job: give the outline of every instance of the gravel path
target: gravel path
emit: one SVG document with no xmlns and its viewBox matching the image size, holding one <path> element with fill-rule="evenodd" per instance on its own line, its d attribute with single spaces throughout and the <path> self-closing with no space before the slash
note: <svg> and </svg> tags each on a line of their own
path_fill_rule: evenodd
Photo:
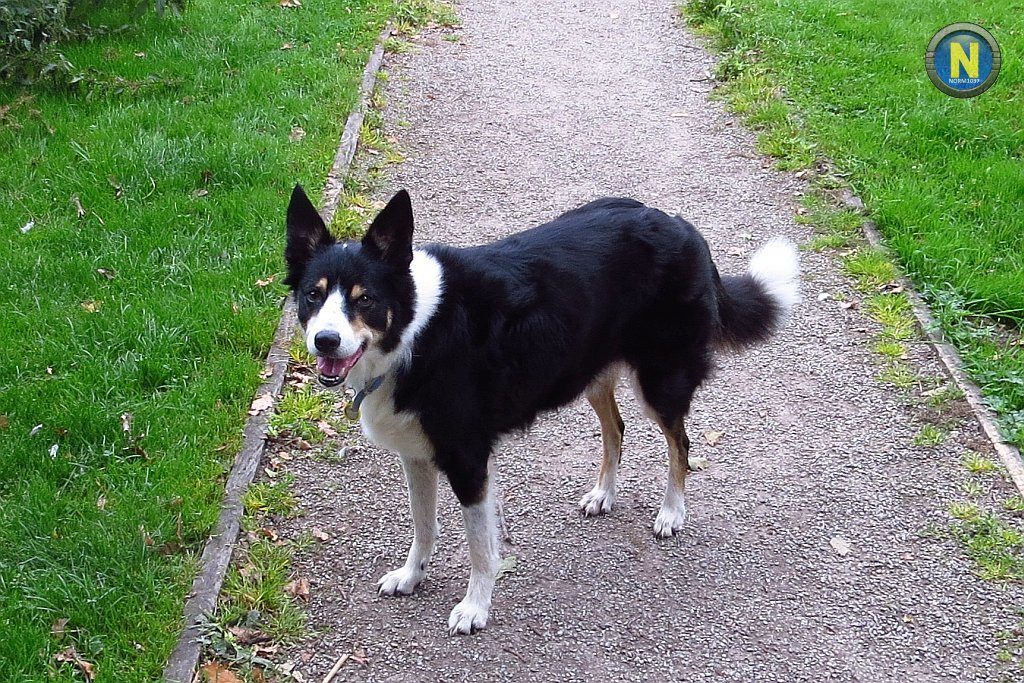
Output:
<svg viewBox="0 0 1024 683">
<path fill-rule="evenodd" d="M 320 527 L 335 539 L 300 557 L 296 572 L 311 579 L 311 637 L 287 651 L 308 679 L 320 680 L 342 653 L 364 653 L 369 663 L 344 665 L 336 680 L 419 681 L 423 680 L 935 681 L 1022 680 L 996 661 L 998 630 L 1015 628 L 1022 590 L 981 582 L 948 532 L 948 504 L 964 498 L 960 458 L 968 447 L 985 448 L 972 421 L 966 421 L 937 449 L 911 445 L 922 423 L 913 399 L 875 380 L 880 364 L 871 351 L 874 323 L 837 305 L 834 293 L 859 298 L 828 255 L 804 253 L 805 299 L 788 328 L 773 343 L 741 356 L 722 356 L 718 376 L 698 394 L 688 431 L 712 467 L 688 480 L 690 521 L 678 537 L 659 543 L 650 531 L 666 478 L 664 440 L 622 387 L 618 394 L 627 426 L 618 506 L 608 517 L 582 519 L 575 503 L 594 483 L 601 446 L 597 420 L 583 400 L 540 420 L 529 434 L 510 438 L 498 455 L 515 567 L 498 582 L 488 630 L 471 638 L 447 636 L 445 619 L 464 591 L 469 569 L 461 521 L 452 492 L 442 483 L 442 536 L 428 578 L 413 598 L 376 598 L 375 579 L 403 562 L 412 530 L 398 457 L 364 445 L 351 449 L 338 463 L 306 458 L 291 467 L 305 517 L 289 522 L 293 529 Z M 705 232 L 721 272 L 740 272 L 755 248 L 776 233 L 804 242 L 811 234 L 791 219 L 803 184 L 755 154 L 753 136 L 708 99 L 710 58 L 675 19 L 674 2 L 631 0 L 465 0 L 458 44 L 428 32 L 413 52 L 389 58 L 388 123 L 409 160 L 395 169 L 387 189 L 409 188 L 417 211 L 419 239 L 474 245 L 535 224 L 599 195 L 626 195 L 688 218 Z M 927 346 L 917 345 L 910 362 L 924 378 L 942 375 Z M 849 541 L 850 553 L 841 556 L 829 543 L 837 535 Z M 990 497 L 1010 495 L 1007 485 L 996 481 Z M 706 444 L 705 432 L 723 433 L 717 447 Z"/>
</svg>

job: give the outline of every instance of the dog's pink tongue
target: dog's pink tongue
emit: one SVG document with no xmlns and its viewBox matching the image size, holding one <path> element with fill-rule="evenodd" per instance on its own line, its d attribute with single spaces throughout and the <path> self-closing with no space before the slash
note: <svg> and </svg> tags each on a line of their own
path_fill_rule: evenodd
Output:
<svg viewBox="0 0 1024 683">
<path fill-rule="evenodd" d="M 317 356 L 317 367 L 321 375 L 328 377 L 340 377 L 344 378 L 362 355 L 362 350 L 360 350 L 346 358 L 340 359 L 321 356 Z"/>
<path fill-rule="evenodd" d="M 317 359 L 317 367 L 321 375 L 331 377 L 340 377 L 345 367 L 345 359 L 340 359 L 318 356 Z"/>
</svg>

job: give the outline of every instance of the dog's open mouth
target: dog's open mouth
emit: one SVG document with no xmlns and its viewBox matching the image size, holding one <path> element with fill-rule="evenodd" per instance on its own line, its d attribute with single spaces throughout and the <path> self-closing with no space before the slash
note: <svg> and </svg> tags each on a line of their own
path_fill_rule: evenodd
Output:
<svg viewBox="0 0 1024 683">
<path fill-rule="evenodd" d="M 342 383 L 346 378 L 352 367 L 356 364 L 363 354 L 364 348 L 362 347 L 353 354 L 345 358 L 337 358 L 322 356 L 317 356 L 317 368 L 319 372 L 319 379 L 320 383 L 327 387 L 333 387 Z"/>
</svg>

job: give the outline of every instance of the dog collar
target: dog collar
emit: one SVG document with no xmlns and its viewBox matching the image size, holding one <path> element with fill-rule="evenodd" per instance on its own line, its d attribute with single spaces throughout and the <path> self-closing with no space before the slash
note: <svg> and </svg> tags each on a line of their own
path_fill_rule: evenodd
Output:
<svg viewBox="0 0 1024 683">
<path fill-rule="evenodd" d="M 346 407 L 344 411 L 346 417 L 351 420 L 355 420 L 359 418 L 361 403 L 373 392 L 380 387 L 384 380 L 384 375 L 380 375 L 372 379 L 356 394 L 354 398 Z"/>
</svg>

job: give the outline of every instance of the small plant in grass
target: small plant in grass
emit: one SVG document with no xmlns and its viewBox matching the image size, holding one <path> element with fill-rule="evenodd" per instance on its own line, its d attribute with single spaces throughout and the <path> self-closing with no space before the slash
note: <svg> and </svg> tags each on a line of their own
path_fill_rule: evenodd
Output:
<svg viewBox="0 0 1024 683">
<path fill-rule="evenodd" d="M 778 160 L 775 165 L 778 170 L 797 170 L 811 167 L 815 161 L 815 145 L 805 139 L 795 127 L 785 125 L 781 125 L 769 129 L 758 135 L 757 150 Z M 763 107 L 757 111 L 764 111 Z"/>
<path fill-rule="evenodd" d="M 285 475 L 280 479 L 276 481 L 253 483 L 243 496 L 243 504 L 248 515 L 258 516 L 270 515 L 287 517 L 294 515 L 298 508 L 298 501 L 289 489 L 293 478 L 289 475 Z"/>
<path fill-rule="evenodd" d="M 941 408 L 949 405 L 949 404 L 964 398 L 964 392 L 956 386 L 946 384 L 930 392 L 927 398 L 927 403 L 930 407 L 937 408 Z"/>
<path fill-rule="evenodd" d="M 383 47 L 386 52 L 396 54 L 400 54 L 408 52 L 412 47 L 409 42 L 400 38 L 394 37 L 388 37 L 383 43 Z"/>
<path fill-rule="evenodd" d="M 982 579 L 1000 581 L 1015 581 L 1024 580 L 1024 535 L 1018 530 L 992 513 L 982 513 L 973 503 L 971 514 L 955 515 L 960 521 L 953 529 L 954 536 L 964 544 L 968 555 L 975 562 L 978 574 Z"/>
<path fill-rule="evenodd" d="M 986 490 L 982 484 L 973 479 L 969 479 L 962 484 L 961 488 L 966 495 L 971 498 L 978 498 L 984 494 Z"/>
<path fill-rule="evenodd" d="M 312 443 L 317 443 L 323 439 L 323 431 L 317 426 L 320 421 L 330 422 L 333 416 L 333 406 L 334 400 L 329 393 L 306 386 L 300 389 L 286 392 L 280 401 L 277 411 L 270 419 L 269 435 L 276 438 L 288 436 L 303 439 Z"/>
<path fill-rule="evenodd" d="M 945 440 L 947 435 L 943 429 L 934 425 L 929 424 L 923 426 L 913 440 L 914 445 L 928 447 L 935 447 L 942 444 Z"/>
<path fill-rule="evenodd" d="M 301 635 L 305 631 L 306 618 L 287 591 L 293 580 L 291 566 L 294 556 L 294 549 L 288 543 L 276 543 L 266 539 L 260 539 L 249 546 L 238 560 L 230 569 L 224 583 L 218 621 L 226 625 L 251 624 L 277 641 L 286 641 Z M 253 625 L 253 612 L 258 613 L 258 622 Z"/>
<path fill-rule="evenodd" d="M 415 32 L 418 27 L 431 24 L 448 27 L 454 27 L 459 25 L 459 19 L 454 7 L 451 3 L 435 0 L 404 0 L 397 5 L 394 11 L 395 27 L 396 32 L 400 34 L 410 34 Z"/>
<path fill-rule="evenodd" d="M 892 341 L 904 341 L 912 339 L 915 335 L 915 320 L 912 316 L 910 304 L 905 295 L 889 293 L 891 294 L 878 294 L 868 298 L 865 302 L 864 309 L 869 315 L 883 325 L 882 337 Z"/>
<path fill-rule="evenodd" d="M 885 285 L 898 279 L 899 274 L 895 266 L 883 250 L 866 247 L 859 250 L 845 259 L 843 264 L 846 271 L 857 280 L 859 288 L 863 291 L 877 291 Z"/>
<path fill-rule="evenodd" d="M 983 475 L 994 473 L 998 471 L 998 466 L 994 461 L 975 451 L 970 451 L 964 455 L 961 461 L 962 465 L 972 474 Z"/>
<path fill-rule="evenodd" d="M 903 390 L 908 390 L 914 387 L 918 382 L 918 378 L 911 369 L 908 364 L 901 362 L 891 362 L 881 371 L 877 377 L 881 381 Z"/>
<path fill-rule="evenodd" d="M 1024 498 L 1020 495 L 1015 495 L 1004 500 L 1002 506 L 1006 511 L 1016 513 L 1024 513 Z"/>
<path fill-rule="evenodd" d="M 834 233 L 823 235 L 818 235 L 800 246 L 802 250 L 813 251 L 836 250 L 850 247 L 852 243 L 852 238 L 842 234 Z"/>
<path fill-rule="evenodd" d="M 978 505 L 972 502 L 958 502 L 950 505 L 949 509 L 950 515 L 959 520 L 968 521 L 977 519 L 981 513 Z"/>
<path fill-rule="evenodd" d="M 896 341 L 884 339 L 879 339 L 874 346 L 874 351 L 884 356 L 891 361 L 902 360 L 906 359 L 907 355 L 907 350 L 905 345 Z"/>
</svg>

